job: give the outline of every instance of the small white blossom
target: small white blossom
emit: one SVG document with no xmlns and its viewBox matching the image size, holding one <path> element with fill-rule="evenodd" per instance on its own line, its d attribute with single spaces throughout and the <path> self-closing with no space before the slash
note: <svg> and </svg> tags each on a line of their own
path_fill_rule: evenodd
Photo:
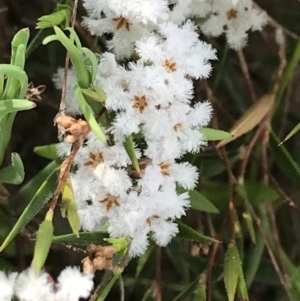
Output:
<svg viewBox="0 0 300 301">
<path fill-rule="evenodd" d="M 55 300 L 64 301 L 77 301 L 81 298 L 87 298 L 90 294 L 93 287 L 93 274 L 87 274 L 81 273 L 77 267 L 66 267 L 60 274 L 58 278 L 58 283 L 56 286 Z"/>
<path fill-rule="evenodd" d="M 82 113 L 78 102 L 76 98 L 73 90 L 77 80 L 76 74 L 73 68 L 69 68 L 68 72 L 66 90 L 66 113 L 72 115 L 81 115 Z M 64 70 L 64 68 L 59 68 L 53 77 L 53 81 L 57 89 L 61 89 L 63 84 Z"/>
<path fill-rule="evenodd" d="M 201 27 L 202 31 L 207 35 L 218 36 L 225 32 L 227 41 L 230 47 L 237 50 L 245 46 L 248 36 L 247 32 L 250 30 L 261 30 L 263 26 L 267 23 L 267 15 L 263 12 L 253 7 L 252 0 L 241 0 L 237 1 L 221 0 L 210 0 L 211 8 L 211 13 L 208 19 Z"/>
<path fill-rule="evenodd" d="M 11 301 L 12 298 L 14 293 L 14 285 L 17 274 L 16 272 L 7 275 L 2 271 L 0 271 L 0 300 L 5 301 Z"/>
<path fill-rule="evenodd" d="M 38 301 L 42 300 L 47 301 L 55 301 L 55 297 L 54 293 L 53 284 L 50 279 L 48 274 L 42 271 L 37 275 L 30 267 L 28 269 L 19 274 L 15 282 L 15 294 L 20 300 L 25 301 Z"/>
</svg>

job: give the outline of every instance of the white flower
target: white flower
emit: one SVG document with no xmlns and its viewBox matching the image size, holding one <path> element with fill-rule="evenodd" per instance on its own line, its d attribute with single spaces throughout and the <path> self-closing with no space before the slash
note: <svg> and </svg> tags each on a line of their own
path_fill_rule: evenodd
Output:
<svg viewBox="0 0 300 301">
<path fill-rule="evenodd" d="M 89 296 L 94 284 L 93 283 L 93 274 L 85 274 L 81 273 L 77 267 L 66 267 L 60 274 L 58 278 L 57 290 L 55 296 L 56 300 L 63 301 L 77 301 L 81 298 L 86 298 Z"/>
<path fill-rule="evenodd" d="M 11 273 L 8 275 L 7 275 L 2 271 L 0 271 L 0 300 L 5 301 L 11 301 L 12 298 L 14 293 L 14 286 L 15 280 L 17 276 L 17 273 Z"/>
<path fill-rule="evenodd" d="M 178 233 L 178 229 L 177 224 L 163 220 L 159 220 L 157 219 L 153 221 L 151 226 L 152 236 L 157 243 L 157 244 L 161 246 L 165 246 L 168 244 L 172 237 L 173 237 Z"/>
<path fill-rule="evenodd" d="M 68 72 L 66 90 L 66 114 L 73 115 L 81 115 L 82 113 L 78 102 L 76 98 L 73 90 L 77 80 L 76 74 L 73 68 L 69 68 Z M 53 81 L 57 89 L 62 89 L 64 73 L 64 68 L 59 68 L 53 77 Z"/>
<path fill-rule="evenodd" d="M 41 301 L 39 300 L 48 301 L 56 301 L 53 288 L 53 284 L 50 279 L 48 274 L 42 271 L 37 275 L 30 267 L 28 269 L 19 274 L 15 282 L 15 294 L 20 300 L 25 301 Z"/>
<path fill-rule="evenodd" d="M 183 216 L 190 205 L 188 193 L 177 194 L 177 184 L 187 189 L 194 189 L 198 179 L 197 168 L 186 162 L 178 162 L 186 152 L 198 152 L 206 142 L 199 129 L 208 124 L 211 116 L 211 107 L 208 102 L 192 104 L 194 91 L 193 79 L 207 78 L 212 70 L 210 60 L 216 59 L 215 50 L 208 44 L 200 41 L 194 24 L 186 18 L 197 16 L 207 16 L 211 10 L 211 1 L 199 0 L 136 0 L 105 0 L 101 1 L 85 0 L 84 5 L 88 12 L 88 17 L 82 22 L 93 34 L 102 35 L 109 32 L 113 36 L 106 46 L 114 53 L 104 53 L 100 60 L 95 85 L 103 89 L 106 95 L 105 107 L 109 115 L 110 120 L 105 130 L 109 137 L 108 145 L 101 143 L 95 135 L 91 133 L 75 157 L 76 171 L 71 172 L 71 180 L 80 219 L 84 229 L 91 230 L 107 228 L 110 237 L 120 237 L 125 236 L 131 238 L 129 256 L 136 256 L 142 254 L 148 246 L 150 236 L 160 245 L 165 246 L 178 231 L 174 220 Z M 133 165 L 124 145 L 130 135 L 134 142 L 134 149 L 140 170 Z M 137 60 L 121 65 L 117 60 L 133 56 Z M 70 149 L 65 146 L 59 146 L 59 154 L 68 155 Z M 232 6 L 237 1 L 233 0 L 227 4 Z"/>
<path fill-rule="evenodd" d="M 237 50 L 245 46 L 247 39 L 247 32 L 250 30 L 261 30 L 263 26 L 267 23 L 267 15 L 263 12 L 253 7 L 252 0 L 239 0 L 239 2 L 232 0 L 233 1 L 225 0 L 210 0 L 211 6 L 211 14 L 209 18 L 201 27 L 202 30 L 205 34 L 213 36 L 218 36 L 225 32 L 227 41 L 230 47 Z"/>
<path fill-rule="evenodd" d="M 90 15 L 84 19 L 83 24 L 92 34 L 101 36 L 105 33 L 112 33 L 113 35 L 112 39 L 107 42 L 108 49 L 113 50 L 117 58 L 121 59 L 125 57 L 130 57 L 133 51 L 133 47 L 136 40 L 150 33 L 154 28 L 158 21 L 165 20 L 168 18 L 168 2 L 164 0 L 154 0 L 150 1 L 138 0 L 133 2 L 130 0 L 123 0 L 101 1 L 85 0 L 84 5 Z"/>
</svg>

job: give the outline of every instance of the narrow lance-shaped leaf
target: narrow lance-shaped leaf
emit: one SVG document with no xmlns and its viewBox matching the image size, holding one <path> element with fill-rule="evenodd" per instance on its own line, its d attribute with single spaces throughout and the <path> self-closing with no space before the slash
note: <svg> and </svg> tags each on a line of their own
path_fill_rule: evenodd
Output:
<svg viewBox="0 0 300 301">
<path fill-rule="evenodd" d="M 251 130 L 259 124 L 266 115 L 272 109 L 274 102 L 275 95 L 273 93 L 269 93 L 264 96 L 258 100 L 258 102 L 248 109 L 244 115 L 237 121 L 230 131 L 233 137 L 231 138 L 220 141 L 217 145 L 217 149 L 225 145 L 243 135 Z"/>
<path fill-rule="evenodd" d="M 118 269 L 114 271 L 114 275 L 113 276 L 106 284 L 103 290 L 97 299 L 97 301 L 102 301 L 106 300 L 106 298 L 108 294 L 112 288 L 117 279 L 120 277 L 123 271 L 123 268 L 118 268 Z"/>
<path fill-rule="evenodd" d="M 2 182 L 3 183 L 14 184 L 16 185 L 22 183 L 24 179 L 25 174 L 23 165 L 22 161 L 20 157 L 17 153 L 12 153 L 11 158 L 11 165 L 8 166 L 0 170 L 0 186 Z"/>
<path fill-rule="evenodd" d="M 69 5 L 62 4 L 58 4 L 56 10 L 56 11 L 51 14 L 40 17 L 38 20 L 36 28 L 38 29 L 42 29 L 60 25 L 67 27 L 70 20 L 72 9 Z"/>
<path fill-rule="evenodd" d="M 250 237 L 253 243 L 256 243 L 255 230 L 254 231 L 253 221 L 251 216 L 248 212 L 244 212 L 243 215 L 243 217 L 245 221 L 248 231 L 249 231 Z"/>
<path fill-rule="evenodd" d="M 204 235 L 195 230 L 179 221 L 177 221 L 177 223 L 179 231 L 178 236 L 185 239 L 190 240 L 201 242 L 206 242 L 215 243 L 219 241 L 211 237 L 207 236 Z"/>
<path fill-rule="evenodd" d="M 81 89 L 82 92 L 84 96 L 96 102 L 104 103 L 106 99 L 106 95 L 103 90 L 95 86 L 93 89 L 94 90 L 88 89 Z"/>
<path fill-rule="evenodd" d="M 299 39 L 295 48 L 292 56 L 286 68 L 285 68 L 283 76 L 281 81 L 280 84 L 278 92 L 276 96 L 275 103 L 273 110 L 273 115 L 272 113 L 273 117 L 277 111 L 284 92 L 288 84 L 292 78 L 294 74 L 294 71 L 297 66 L 300 59 L 300 39 Z"/>
<path fill-rule="evenodd" d="M 14 65 L 16 65 L 16 58 L 19 46 L 22 45 L 26 47 L 29 40 L 29 34 L 30 36 L 29 28 L 24 28 L 20 30 L 15 34 L 11 43 L 12 46 L 11 51 L 11 63 Z M 23 69 L 24 65 L 23 63 L 23 66 L 19 66 Z M 20 51 L 18 55 L 21 55 Z"/>
<path fill-rule="evenodd" d="M 106 144 L 106 137 L 103 131 L 97 122 L 95 118 L 91 109 L 86 102 L 79 86 L 77 82 L 73 90 L 78 101 L 82 112 L 90 126 L 92 130 L 100 140 L 101 141 Z"/>
<path fill-rule="evenodd" d="M 300 121 L 290 132 L 279 145 L 279 146 L 288 140 L 297 133 L 300 129 Z"/>
<path fill-rule="evenodd" d="M 134 144 L 133 140 L 132 135 L 130 135 L 126 137 L 126 140 L 124 145 L 129 157 L 130 158 L 133 165 L 137 172 L 140 173 L 140 168 L 138 160 L 135 153 Z"/>
<path fill-rule="evenodd" d="M 85 63 L 89 62 L 89 66 L 87 66 L 87 69 L 90 73 L 90 80 L 92 84 L 95 81 L 98 70 L 98 59 L 94 52 L 93 53 L 90 49 L 83 47 L 82 46 L 81 51 L 86 55 L 87 59 L 86 58 Z"/>
<path fill-rule="evenodd" d="M 28 222 L 42 209 L 44 205 L 52 196 L 56 188 L 57 184 L 57 178 L 56 169 L 52 170 L 50 174 L 42 184 L 33 197 L 21 215 L 11 231 L 2 244 L 0 248 L 0 252 L 10 243 Z"/>
<path fill-rule="evenodd" d="M 0 76 L 3 76 L 8 75 L 8 81 L 10 77 L 17 79 L 20 83 L 20 89 L 18 95 L 15 95 L 15 90 L 12 91 L 9 86 L 11 85 L 6 85 L 3 97 L 5 99 L 24 98 L 26 94 L 28 82 L 28 78 L 24 70 L 18 66 L 16 66 L 8 64 L 1 64 L 0 67 Z"/>
<path fill-rule="evenodd" d="M 51 208 L 47 213 L 45 219 L 41 224 L 37 233 L 37 235 L 34 252 L 34 256 L 31 265 L 33 269 L 37 274 L 40 272 L 44 265 L 48 255 L 51 245 L 54 230 L 52 221 L 53 217 L 53 212 Z"/>
<path fill-rule="evenodd" d="M 189 193 L 191 202 L 191 206 L 193 209 L 205 212 L 212 213 L 219 213 L 219 211 L 212 202 L 209 201 L 206 197 L 196 190 L 192 190 L 190 191 L 186 191 Z M 177 187 L 177 191 L 180 192 L 185 192 L 180 190 L 182 189 L 180 187 L 179 191 Z"/>
<path fill-rule="evenodd" d="M 56 144 L 48 144 L 50 145 L 46 145 L 38 146 L 34 148 L 34 152 L 40 156 L 49 159 L 54 160 L 58 158 L 57 147 L 56 149 Z"/>
<path fill-rule="evenodd" d="M 228 139 L 232 137 L 232 134 L 228 132 L 221 130 L 209 128 L 207 128 L 204 127 L 200 129 L 200 131 L 204 136 L 206 140 L 210 141 L 214 141 L 219 140 Z"/>
<path fill-rule="evenodd" d="M 241 264 L 238 251 L 236 247 L 233 243 L 228 244 L 228 249 L 225 256 L 224 265 L 224 279 L 225 287 L 227 292 L 228 300 L 230 301 L 234 301 L 234 297 L 236 293 L 237 286 L 240 272 L 240 266 Z"/>
<path fill-rule="evenodd" d="M 53 243 L 59 243 L 72 244 L 80 246 L 88 246 L 88 245 L 93 243 L 97 245 L 101 245 L 105 243 L 104 238 L 106 238 L 109 236 L 107 232 L 93 231 L 91 232 L 80 232 L 79 234 L 79 238 L 74 234 L 67 234 L 58 236 L 54 236 L 52 240 Z"/>
<path fill-rule="evenodd" d="M 36 104 L 33 102 L 28 100 L 22 99 L 9 99 L 5 100 L 1 100 L 0 103 L 0 121 L 6 115 L 10 113 L 13 113 L 18 111 L 29 110 L 36 107 Z"/>
<path fill-rule="evenodd" d="M 56 34 L 54 35 L 48 36 L 43 42 L 44 45 L 48 44 L 48 43 L 56 40 L 60 41 L 67 50 L 69 52 L 70 58 L 71 61 L 75 70 L 78 81 L 81 88 L 87 88 L 91 84 L 90 79 L 89 73 L 84 63 L 83 56 L 81 49 L 74 45 L 74 41 L 67 37 L 64 33 L 59 27 L 55 26 L 54 29 Z"/>
<path fill-rule="evenodd" d="M 199 283 L 199 280 L 201 276 L 200 274 L 194 281 L 186 286 L 184 290 L 180 292 L 180 294 L 176 296 L 176 297 L 171 300 L 173 301 L 182 301 L 186 299 L 186 298 L 191 296 L 195 291 Z"/>
<path fill-rule="evenodd" d="M 74 234 L 78 237 L 79 237 L 79 231 L 81 226 L 80 219 L 77 212 L 73 190 L 71 183 L 70 178 L 68 177 L 63 186 L 62 193 L 62 207 L 61 211 L 63 217 L 67 216 L 70 225 Z"/>
<path fill-rule="evenodd" d="M 247 288 L 247 287 L 245 280 L 244 275 L 241 264 L 240 266 L 240 270 L 238 282 L 238 288 L 239 292 L 241 295 L 243 299 L 243 300 L 248 301 L 249 299 Z"/>
<path fill-rule="evenodd" d="M 23 71 L 25 64 L 25 57 L 27 44 L 29 37 L 29 29 L 23 29 L 18 32 L 15 36 L 12 42 L 11 60 L 11 64 L 20 67 Z M 4 96 L 8 99 L 15 98 L 24 98 L 26 90 L 22 87 L 23 83 L 13 76 L 8 75 L 6 85 Z"/>
</svg>

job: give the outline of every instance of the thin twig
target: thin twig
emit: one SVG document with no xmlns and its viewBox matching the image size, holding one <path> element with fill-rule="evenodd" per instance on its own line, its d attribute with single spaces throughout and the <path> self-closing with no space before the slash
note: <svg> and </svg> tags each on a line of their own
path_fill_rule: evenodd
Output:
<svg viewBox="0 0 300 301">
<path fill-rule="evenodd" d="M 268 15 L 266 11 L 262 8 L 255 2 L 253 2 L 254 7 L 258 8 L 259 9 L 264 11 L 267 15 L 268 20 L 269 24 L 273 27 L 282 29 L 283 32 L 287 35 L 293 38 L 294 39 L 298 40 L 300 37 L 300 36 L 293 32 L 288 29 L 280 24 L 269 15 Z"/>
<path fill-rule="evenodd" d="M 245 81 L 245 82 L 250 94 L 250 97 L 253 103 L 255 103 L 257 99 L 257 97 L 251 80 L 247 63 L 244 56 L 242 49 L 238 49 L 237 52 L 240 64 Z"/>
<path fill-rule="evenodd" d="M 255 133 L 255 134 L 251 140 L 246 150 L 242 161 L 240 170 L 239 179 L 243 180 L 245 175 L 246 169 L 251 152 L 254 146 L 261 134 L 265 128 L 267 120 L 266 117 L 264 117 L 262 122 L 260 123 L 258 128 Z"/>
<path fill-rule="evenodd" d="M 122 276 L 121 274 L 119 279 L 120 289 L 120 301 L 125 301 L 125 286 L 124 281 Z"/>
<path fill-rule="evenodd" d="M 58 185 L 53 195 L 51 203 L 50 208 L 54 211 L 60 194 L 62 190 L 64 184 L 69 174 L 75 157 L 78 151 L 86 138 L 90 131 L 89 127 L 79 138 L 78 140 L 77 140 L 73 143 L 71 152 L 68 157 L 64 160 L 62 164 L 61 163 L 59 178 L 58 176 L 59 181 Z"/>
<path fill-rule="evenodd" d="M 210 301 L 212 300 L 211 279 L 212 273 L 212 269 L 218 249 L 219 249 L 220 243 L 218 242 L 216 242 L 213 246 L 208 263 L 205 272 L 206 270 L 206 301 Z M 220 241 L 223 236 L 224 231 L 225 229 L 225 225 L 227 221 L 227 215 L 222 222 L 220 230 L 216 238 L 219 242 Z"/>
<path fill-rule="evenodd" d="M 249 203 L 248 209 L 250 210 L 251 215 L 257 226 L 260 232 L 264 242 L 272 263 L 274 267 L 275 271 L 276 271 L 281 283 L 286 291 L 289 298 L 289 299 L 294 301 L 293 297 L 292 297 L 287 285 L 287 284 L 281 272 L 280 268 L 270 244 L 266 235 L 261 225 L 261 222 L 259 218 Z"/>
<path fill-rule="evenodd" d="M 228 184 L 229 204 L 229 213 L 230 217 L 231 237 L 231 241 L 235 241 L 236 232 L 235 229 L 235 215 L 234 194 L 234 184 L 236 184 L 236 180 L 234 175 L 233 174 L 230 162 L 224 147 L 223 147 L 219 149 L 214 145 L 215 148 L 217 152 L 224 164 L 228 175 Z"/>
</svg>

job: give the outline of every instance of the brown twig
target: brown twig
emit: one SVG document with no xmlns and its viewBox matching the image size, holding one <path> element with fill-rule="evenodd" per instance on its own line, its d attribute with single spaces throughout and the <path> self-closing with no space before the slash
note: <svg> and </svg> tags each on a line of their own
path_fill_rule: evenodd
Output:
<svg viewBox="0 0 300 301">
<path fill-rule="evenodd" d="M 245 82 L 250 94 L 250 97 L 253 103 L 255 103 L 257 99 L 256 93 L 251 80 L 247 63 L 244 56 L 242 49 L 238 49 L 240 50 L 237 50 L 237 53 L 242 71 L 245 81 Z"/>
<path fill-rule="evenodd" d="M 259 218 L 256 214 L 252 207 L 249 204 L 248 208 L 250 212 L 252 217 L 256 224 L 260 232 L 265 245 L 275 270 L 276 271 L 281 283 L 286 291 L 289 298 L 289 299 L 294 301 L 289 290 L 286 282 L 282 274 L 278 263 L 275 255 L 273 251 L 269 241 L 261 225 L 261 222 Z"/>
<path fill-rule="evenodd" d="M 273 27 L 282 29 L 283 32 L 287 35 L 293 38 L 294 39 L 298 40 L 299 39 L 299 35 L 296 34 L 280 24 L 269 15 L 268 15 L 266 11 L 262 8 L 255 2 L 253 2 L 253 6 L 259 9 L 264 11 L 267 15 L 268 20 L 269 24 Z"/>
<path fill-rule="evenodd" d="M 211 285 L 211 279 L 212 269 L 220 244 L 219 242 L 216 242 L 213 246 L 208 263 L 206 269 L 206 301 L 211 301 L 212 294 Z M 216 239 L 220 241 L 223 236 L 223 233 L 225 229 L 225 225 L 227 221 L 227 215 L 222 222 L 220 230 L 216 238 Z"/>
<path fill-rule="evenodd" d="M 62 165 L 61 163 L 59 178 L 58 176 L 59 181 L 58 185 L 54 193 L 51 203 L 50 208 L 54 211 L 60 194 L 62 190 L 64 184 L 69 174 L 75 157 L 82 144 L 86 138 L 90 131 L 90 128 L 87 128 L 87 129 L 72 145 L 71 153 L 69 155 L 63 162 Z"/>
<path fill-rule="evenodd" d="M 239 177 L 239 180 L 243 180 L 245 175 L 246 169 L 251 152 L 255 144 L 260 136 L 264 130 L 266 125 L 267 120 L 265 116 L 262 121 L 259 125 L 258 129 L 256 130 L 255 134 L 251 140 L 245 152 L 241 165 Z"/>
</svg>

